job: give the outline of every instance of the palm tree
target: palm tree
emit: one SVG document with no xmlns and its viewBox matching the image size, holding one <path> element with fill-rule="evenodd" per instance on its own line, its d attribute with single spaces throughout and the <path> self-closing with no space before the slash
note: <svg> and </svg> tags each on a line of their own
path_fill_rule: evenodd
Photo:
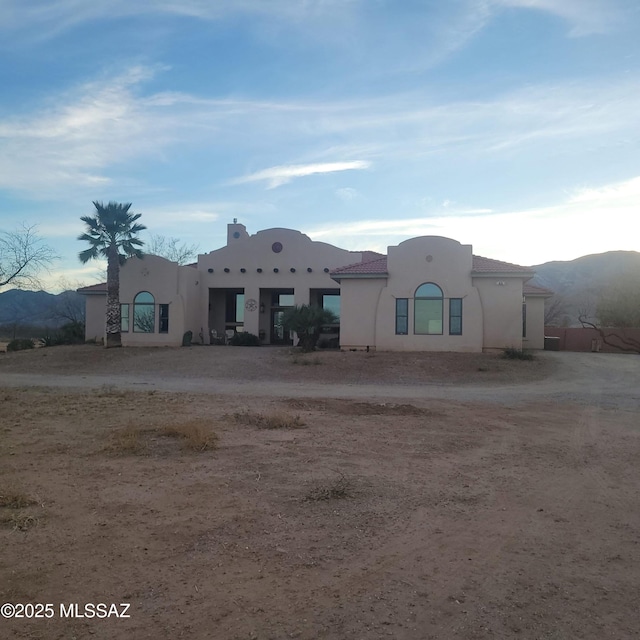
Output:
<svg viewBox="0 0 640 640">
<path fill-rule="evenodd" d="M 86 224 L 86 232 L 78 236 L 78 240 L 89 242 L 90 247 L 79 253 L 79 259 L 83 264 L 93 259 L 107 258 L 106 345 L 107 348 L 121 346 L 121 322 L 119 292 L 119 270 L 129 256 L 142 258 L 143 254 L 139 247 L 145 243 L 134 236 L 147 227 L 136 222 L 142 215 L 129 213 L 131 203 L 125 204 L 110 202 L 106 205 L 95 200 L 93 204 L 96 210 L 96 216 L 82 216 L 81 220 Z"/>
</svg>

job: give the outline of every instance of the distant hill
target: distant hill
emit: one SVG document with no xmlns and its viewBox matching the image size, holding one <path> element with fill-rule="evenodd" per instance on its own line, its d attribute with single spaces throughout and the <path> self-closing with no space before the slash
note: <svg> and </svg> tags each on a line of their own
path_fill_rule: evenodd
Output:
<svg viewBox="0 0 640 640">
<path fill-rule="evenodd" d="M 613 251 L 604 253 L 584 256 L 571 261 L 554 261 L 534 266 L 536 275 L 532 283 L 552 290 L 563 301 L 561 313 L 553 324 L 568 326 L 579 326 L 578 317 L 584 311 L 594 312 L 601 293 L 605 288 L 615 286 L 634 277 L 640 278 L 640 253 L 632 251 Z"/>
<path fill-rule="evenodd" d="M 84 315 L 84 298 L 74 291 L 66 291 L 60 294 L 53 294 L 43 291 L 28 291 L 15 289 L 0 293 L 0 326 L 25 325 L 34 325 L 52 327 L 58 327 L 70 321 L 71 317 L 83 319 Z"/>
</svg>

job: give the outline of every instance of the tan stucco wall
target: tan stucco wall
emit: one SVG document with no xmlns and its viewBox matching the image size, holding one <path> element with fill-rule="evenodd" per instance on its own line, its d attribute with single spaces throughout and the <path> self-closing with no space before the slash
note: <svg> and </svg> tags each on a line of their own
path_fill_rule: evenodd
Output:
<svg viewBox="0 0 640 640">
<path fill-rule="evenodd" d="M 484 328 L 483 345 L 485 349 L 522 348 L 522 292 L 523 282 L 521 277 L 507 277 L 503 274 L 490 276 L 477 276 L 473 278 L 474 285 L 479 292 L 484 318 Z"/>
<path fill-rule="evenodd" d="M 295 304 L 310 303 L 309 289 L 335 289 L 338 285 L 331 279 L 328 270 L 360 261 L 361 254 L 341 249 L 325 243 L 312 241 L 309 237 L 295 230 L 276 228 L 264 230 L 250 236 L 246 232 L 243 225 L 229 225 L 229 245 L 198 257 L 198 267 L 201 277 L 200 300 L 200 321 L 203 327 L 208 327 L 210 322 L 215 323 L 211 327 L 220 331 L 224 324 L 224 313 L 216 308 L 216 301 L 225 299 L 216 293 L 210 301 L 209 289 L 244 289 L 245 302 L 256 300 L 256 309 L 244 309 L 244 330 L 257 335 L 262 329 L 268 337 L 270 320 L 269 310 L 271 302 L 269 290 L 282 289 L 294 289 Z M 273 243 L 279 243 L 283 246 L 281 252 L 273 252 Z M 260 302 L 265 305 L 265 313 L 260 313 Z M 241 235 L 238 239 L 232 237 L 235 230 Z"/>
<path fill-rule="evenodd" d="M 142 260 L 135 258 L 129 259 L 121 269 L 120 276 L 120 304 L 130 304 L 130 331 L 122 334 L 122 346 L 181 346 L 184 332 L 190 329 L 193 333 L 194 340 L 198 340 L 200 328 L 199 319 L 199 275 L 196 269 L 189 267 L 182 267 L 175 263 L 157 256 L 147 255 Z M 143 291 L 153 294 L 155 301 L 155 331 L 151 333 L 133 332 L 133 302 L 136 295 Z M 158 304 L 169 304 L 169 332 L 165 333 L 158 333 L 159 317 Z"/>
<path fill-rule="evenodd" d="M 341 345 L 345 348 L 360 348 L 369 345 L 381 350 L 482 351 L 483 325 L 482 309 L 477 290 L 473 287 L 471 278 L 472 258 L 471 246 L 446 238 L 435 236 L 412 238 L 388 249 L 387 265 L 389 274 L 387 279 L 342 279 Z M 438 335 L 422 335 L 414 333 L 414 298 L 416 290 L 420 285 L 429 282 L 439 285 L 443 292 L 443 333 Z M 463 330 L 462 335 L 449 335 L 449 298 L 462 298 Z M 408 298 L 408 335 L 395 335 L 396 314 L 396 302 L 397 298 Z"/>
<path fill-rule="evenodd" d="M 372 347 L 376 347 L 376 326 L 378 319 L 377 313 L 379 297 L 386 283 L 386 278 L 350 280 L 344 278 L 341 283 L 341 309 L 340 332 L 340 346 L 346 349 Z"/>
<path fill-rule="evenodd" d="M 526 336 L 523 340 L 523 348 L 528 349 L 544 349 L 544 314 L 545 312 L 544 297 L 536 296 L 525 296 L 526 304 Z"/>
<path fill-rule="evenodd" d="M 85 312 L 85 339 L 99 341 L 104 339 L 106 334 L 106 295 L 100 295 L 92 294 L 85 296 L 86 303 Z"/>
</svg>

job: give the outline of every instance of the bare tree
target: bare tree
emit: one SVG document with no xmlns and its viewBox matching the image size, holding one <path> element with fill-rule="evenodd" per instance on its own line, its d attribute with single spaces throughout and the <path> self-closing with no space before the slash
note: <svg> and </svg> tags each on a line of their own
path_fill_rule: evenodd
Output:
<svg viewBox="0 0 640 640">
<path fill-rule="evenodd" d="M 544 326 L 558 326 L 564 322 L 567 311 L 567 304 L 565 299 L 557 294 L 545 301 L 545 305 Z"/>
<path fill-rule="evenodd" d="M 150 241 L 147 247 L 147 254 L 157 255 L 182 265 L 186 264 L 196 259 L 199 251 L 199 245 L 195 244 L 189 245 L 185 243 L 181 242 L 179 238 L 171 237 L 167 237 L 162 235 L 152 234 Z"/>
<path fill-rule="evenodd" d="M 47 318 L 64 323 L 71 323 L 84 325 L 85 321 L 85 298 L 75 291 L 83 286 L 80 282 L 72 283 L 63 277 L 57 280 L 57 287 L 63 290 L 57 295 L 48 311 Z"/>
<path fill-rule="evenodd" d="M 579 319 L 583 327 L 591 328 L 597 331 L 603 343 L 625 352 L 635 352 L 640 353 L 640 340 L 626 334 L 624 330 L 630 328 L 640 328 L 640 283 L 635 279 L 629 278 L 616 286 L 607 288 L 602 295 L 597 305 L 596 317 L 594 318 L 585 313 L 580 314 Z"/>
<path fill-rule="evenodd" d="M 39 236 L 35 225 L 24 225 L 15 231 L 5 232 L 0 232 L 0 288 L 9 285 L 16 288 L 29 289 L 36 289 L 41 287 L 38 275 L 43 271 L 46 271 L 57 257 L 53 251 Z"/>
</svg>

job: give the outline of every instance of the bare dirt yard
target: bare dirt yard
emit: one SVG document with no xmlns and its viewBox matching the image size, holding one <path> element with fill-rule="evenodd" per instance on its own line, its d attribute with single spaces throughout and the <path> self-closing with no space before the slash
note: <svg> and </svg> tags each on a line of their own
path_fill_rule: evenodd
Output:
<svg viewBox="0 0 640 640">
<path fill-rule="evenodd" d="M 328 639 L 622 639 L 639 637 L 640 567 L 640 358 L 629 355 L 542 353 L 533 361 L 509 361 L 490 354 L 343 353 L 293 354 L 289 349 L 213 347 L 108 350 L 82 345 L 0 355 L 0 604 L 52 603 L 53 609 L 4 609 L 4 615 L 22 612 L 25 617 L 0 618 L 0 638 L 137 640 L 178 638 L 234 640 Z M 130 604 L 127 618 L 62 617 L 60 606 L 75 603 L 87 615 L 86 603 Z"/>
</svg>

